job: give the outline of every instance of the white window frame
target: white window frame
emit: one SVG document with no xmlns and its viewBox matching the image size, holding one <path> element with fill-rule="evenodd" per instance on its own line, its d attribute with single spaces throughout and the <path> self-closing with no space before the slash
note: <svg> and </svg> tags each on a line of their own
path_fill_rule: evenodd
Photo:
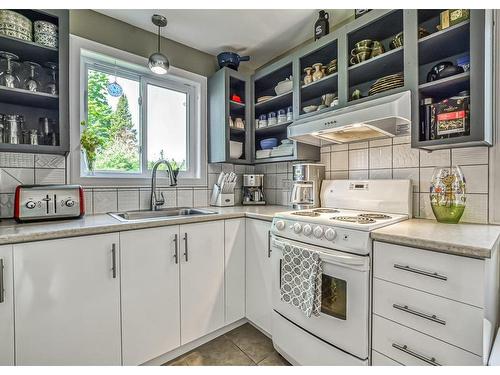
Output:
<svg viewBox="0 0 500 375">
<path fill-rule="evenodd" d="M 71 113 L 69 178 L 71 183 L 80 184 L 86 187 L 118 187 L 122 186 L 135 187 L 150 186 L 151 171 L 147 170 L 147 132 L 144 124 L 147 124 L 147 83 L 173 90 L 187 93 L 189 110 L 188 114 L 187 155 L 188 171 L 179 173 L 178 180 L 178 186 L 207 186 L 207 161 L 206 112 L 207 78 L 172 66 L 166 76 L 154 76 L 147 67 L 147 59 L 136 55 L 72 35 L 70 39 L 70 105 Z M 139 121 L 139 137 L 141 145 L 140 159 L 143 173 L 114 172 L 98 171 L 92 176 L 81 176 L 81 171 L 84 166 L 80 144 L 81 121 L 86 119 L 86 95 L 81 95 L 87 89 L 87 68 L 95 64 L 96 69 L 114 74 L 115 62 L 118 75 L 128 78 L 140 80 L 140 94 L 143 108 Z M 158 173 L 158 186 L 169 186 L 169 181 L 165 173 Z"/>
</svg>

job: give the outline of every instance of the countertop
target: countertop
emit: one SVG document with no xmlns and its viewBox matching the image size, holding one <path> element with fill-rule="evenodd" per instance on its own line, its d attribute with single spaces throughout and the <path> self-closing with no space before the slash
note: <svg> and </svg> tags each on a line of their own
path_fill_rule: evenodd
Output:
<svg viewBox="0 0 500 375">
<path fill-rule="evenodd" d="M 493 225 L 473 224 L 447 224 L 439 223 L 435 220 L 421 219 L 411 219 L 375 230 L 371 234 L 372 239 L 390 243 L 414 247 L 456 255 L 485 259 L 491 257 L 492 252 L 497 249 L 500 233 L 500 226 Z"/>
<path fill-rule="evenodd" d="M 214 214 L 188 217 L 164 219 L 141 222 L 122 222 L 106 214 L 88 215 L 80 219 L 72 219 L 66 220 L 19 224 L 10 219 L 3 219 L 0 223 L 0 245 L 70 237 L 99 234 L 130 230 L 157 227 L 171 225 L 185 224 L 245 217 L 270 221 L 272 221 L 273 215 L 278 212 L 291 210 L 291 207 L 272 205 L 267 206 L 245 206 L 223 207 L 208 207 L 202 208 L 218 213 Z"/>
</svg>

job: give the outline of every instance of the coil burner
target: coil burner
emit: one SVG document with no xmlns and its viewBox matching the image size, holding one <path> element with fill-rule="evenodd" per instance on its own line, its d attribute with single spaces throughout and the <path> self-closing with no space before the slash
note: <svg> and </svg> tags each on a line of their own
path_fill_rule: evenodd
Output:
<svg viewBox="0 0 500 375">
<path fill-rule="evenodd" d="M 331 220 L 335 220 L 345 222 L 355 223 L 362 224 L 369 224 L 374 223 L 377 221 L 371 218 L 367 218 L 359 216 L 339 216 L 337 217 L 332 217 Z"/>
<path fill-rule="evenodd" d="M 324 208 L 320 208 L 318 209 L 314 209 L 313 212 L 318 213 L 338 213 L 341 211 L 334 209 Z"/>
<path fill-rule="evenodd" d="M 315 217 L 320 216 L 320 214 L 316 212 L 310 211 L 296 211 L 298 212 L 293 212 L 292 215 L 303 216 L 311 217 Z"/>
<path fill-rule="evenodd" d="M 385 220 L 393 218 L 392 217 L 388 215 L 379 213 L 368 213 L 364 214 L 359 214 L 358 217 L 368 218 L 377 220 L 377 219 L 381 220 Z"/>
</svg>

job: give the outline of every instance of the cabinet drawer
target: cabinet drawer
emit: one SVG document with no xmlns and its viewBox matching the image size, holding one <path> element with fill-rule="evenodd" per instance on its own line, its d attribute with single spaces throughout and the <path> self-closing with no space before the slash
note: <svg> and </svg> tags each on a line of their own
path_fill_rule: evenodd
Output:
<svg viewBox="0 0 500 375">
<path fill-rule="evenodd" d="M 382 354 L 381 354 L 374 350 L 372 350 L 372 366 L 401 366 L 401 364 Z"/>
<path fill-rule="evenodd" d="M 469 365 L 478 366 L 483 365 L 481 357 L 411 329 L 390 321 L 374 314 L 373 319 L 373 349 L 394 360 L 404 365 L 416 366 L 419 365 L 449 365 L 460 366 Z"/>
<path fill-rule="evenodd" d="M 429 251 L 408 247 L 384 243 L 375 241 L 374 246 L 374 276 L 383 279 L 441 296 L 474 305 L 482 308 L 484 304 L 484 297 L 481 291 L 484 290 L 484 282 L 483 273 L 484 261 L 477 259 L 463 257 Z"/>
<path fill-rule="evenodd" d="M 389 319 L 477 354 L 482 355 L 482 349 L 483 310 L 473 306 L 461 303 L 381 280 L 375 278 L 373 286 L 373 312 Z"/>
</svg>

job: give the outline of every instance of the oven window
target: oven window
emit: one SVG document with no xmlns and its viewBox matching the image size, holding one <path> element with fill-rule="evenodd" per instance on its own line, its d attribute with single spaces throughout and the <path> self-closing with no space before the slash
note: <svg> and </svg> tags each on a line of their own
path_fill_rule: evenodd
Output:
<svg viewBox="0 0 500 375">
<path fill-rule="evenodd" d="M 346 320 L 347 300 L 347 282 L 343 280 L 324 274 L 322 276 L 322 291 L 321 312 L 337 318 L 339 319 Z"/>
</svg>

